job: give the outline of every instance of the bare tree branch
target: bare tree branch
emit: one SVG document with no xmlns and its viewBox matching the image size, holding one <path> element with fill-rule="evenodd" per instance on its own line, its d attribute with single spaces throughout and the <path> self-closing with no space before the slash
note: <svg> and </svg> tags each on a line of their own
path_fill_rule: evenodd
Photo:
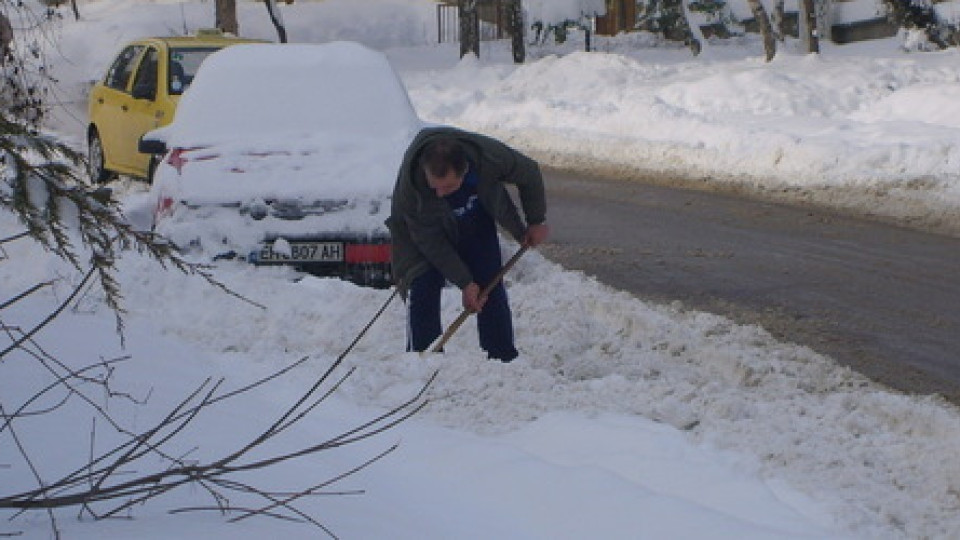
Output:
<svg viewBox="0 0 960 540">
<path fill-rule="evenodd" d="M 163 470 L 126 479 L 116 478 L 118 471 L 129 469 L 148 455 L 156 453 L 212 405 L 228 398 L 236 397 L 279 376 L 274 374 L 237 390 L 218 394 L 223 380 L 213 383 L 208 379 L 175 406 L 149 430 L 97 457 L 92 457 L 84 467 L 51 482 L 42 482 L 37 471 L 39 487 L 25 492 L 0 497 L 0 508 L 48 510 L 68 506 L 81 506 L 98 519 L 113 517 L 132 507 L 189 484 L 202 484 L 222 512 L 237 511 L 220 490 L 259 496 L 267 502 L 261 507 L 244 507 L 237 519 L 245 519 L 254 515 L 274 517 L 283 516 L 309 522 L 332 536 L 332 532 L 317 521 L 292 505 L 301 498 L 318 494 L 323 489 L 374 463 L 393 450 L 394 446 L 352 469 L 306 489 L 279 495 L 230 479 L 240 473 L 272 467 L 297 458 L 355 443 L 386 431 L 420 411 L 427 403 L 422 397 L 436 376 L 436 372 L 416 396 L 372 419 L 317 444 L 267 457 L 241 462 L 253 450 L 271 441 L 279 434 L 297 424 L 334 392 L 353 371 L 349 369 L 347 375 L 333 379 L 334 370 L 328 368 L 320 379 L 293 406 L 282 413 L 264 430 L 247 444 L 217 459 L 204 463 L 187 464 L 181 459 L 169 459 L 171 466 Z M 123 500 L 119 504 L 102 513 L 96 513 L 90 506 L 99 503 Z M 320 388 L 329 381 L 332 387 L 318 394 Z M 342 355 L 331 368 L 343 361 Z M 282 371 L 289 372 L 291 366 Z"/>
<path fill-rule="evenodd" d="M 45 287 L 52 285 L 53 281 L 48 281 L 42 282 L 36 284 L 27 290 L 0 304 L 0 312 L 12 305 L 30 296 Z"/>
<path fill-rule="evenodd" d="M 92 267 L 84 277 L 81 282 L 71 293 L 66 300 L 59 305 L 54 311 L 50 313 L 43 320 L 6 348 L 0 351 L 0 361 L 12 351 L 21 347 L 25 342 L 29 340 L 44 327 L 55 319 L 69 305 L 92 276 L 95 270 Z"/>
</svg>

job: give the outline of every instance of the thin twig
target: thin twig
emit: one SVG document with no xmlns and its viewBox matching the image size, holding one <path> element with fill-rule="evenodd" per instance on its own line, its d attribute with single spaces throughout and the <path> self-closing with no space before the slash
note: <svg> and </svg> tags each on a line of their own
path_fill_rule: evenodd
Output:
<svg viewBox="0 0 960 540">
<path fill-rule="evenodd" d="M 26 412 L 27 407 L 51 390 L 63 385 L 64 381 L 78 376 L 87 371 L 100 367 L 100 364 L 93 364 L 59 377 L 37 392 L 10 415 L 0 415 L 4 419 L 4 423 L 0 426 L 0 432 L 4 431 L 9 424 L 11 420 L 35 413 L 35 411 Z M 114 363 L 123 360 L 121 359 L 113 360 Z"/>
<path fill-rule="evenodd" d="M 0 351 L 0 360 L 13 350 L 19 348 L 23 342 L 27 341 L 40 330 L 55 319 L 77 295 L 84 285 L 93 275 L 96 269 L 92 267 L 83 278 L 80 285 L 74 289 L 70 296 L 41 322 L 29 331 L 25 333 L 23 337 L 12 344 L 2 351 Z"/>
<path fill-rule="evenodd" d="M 42 282 L 36 284 L 28 290 L 21 293 L 5 302 L 0 305 L 0 311 L 1 311 L 23 299 L 31 295 L 42 288 L 53 284 L 53 281 L 48 281 Z"/>
<path fill-rule="evenodd" d="M 30 235 L 29 231 L 25 231 L 20 233 L 2 238 L 0 238 L 0 245 L 23 238 Z"/>
<path fill-rule="evenodd" d="M 34 477 L 41 489 L 44 483 L 42 477 L 30 457 L 30 456 L 19 437 L 16 430 L 10 425 L 8 430 L 18 450 Z M 56 539 L 60 537 L 59 529 L 57 525 L 57 521 L 52 509 L 48 508 L 46 512 Z M 0 405 L 0 414 L 5 415 L 5 411 L 1 402 Z"/>
<path fill-rule="evenodd" d="M 394 291 L 374 317 L 338 357 L 297 401 L 274 419 L 268 427 L 242 447 L 206 464 L 187 464 L 182 457 L 169 457 L 160 449 L 178 435 L 204 411 L 226 399 L 238 396 L 285 374 L 306 361 L 305 357 L 281 370 L 241 388 L 220 394 L 223 379 L 213 383 L 208 378 L 149 429 L 99 456 L 94 456 L 96 441 L 96 418 L 90 436 L 90 456 L 86 465 L 50 484 L 41 483 L 39 488 L 0 499 L 0 508 L 27 509 L 46 509 L 53 520 L 52 508 L 79 505 L 97 519 L 112 518 L 132 507 L 188 484 L 199 484 L 212 496 L 219 512 L 238 510 L 243 513 L 233 520 L 241 520 L 254 515 L 309 522 L 335 538 L 333 532 L 292 504 L 305 497 L 325 494 L 321 490 L 367 467 L 395 449 L 396 445 L 355 467 L 304 490 L 281 493 L 273 493 L 231 479 L 238 473 L 271 467 L 290 460 L 363 440 L 390 429 L 419 411 L 429 403 L 422 398 L 437 375 L 436 371 L 413 398 L 361 424 L 314 445 L 261 459 L 239 462 L 250 458 L 252 450 L 276 438 L 281 433 L 299 423 L 337 391 L 356 369 L 352 367 L 343 375 L 333 379 L 334 372 L 382 314 L 398 292 Z M 61 385 L 71 393 L 76 392 L 70 382 L 97 366 L 106 369 L 104 379 L 90 382 L 104 384 L 111 379 L 113 360 L 99 364 L 57 375 L 57 381 L 31 398 L 13 416 L 0 409 L 6 427 L 19 417 L 41 396 Z M 152 453 L 158 453 L 173 465 L 164 470 L 123 480 L 119 479 L 121 468 L 126 468 Z M 226 495 L 229 491 L 259 497 L 267 502 L 260 509 L 246 505 L 242 508 L 232 507 Z M 45 363 L 50 360 L 64 366 L 37 347 L 39 353 L 23 348 L 56 374 L 54 367 Z M 125 500 L 103 513 L 94 513 L 91 504 Z M 17 341 L 19 347 L 32 340 L 29 332 Z M 215 507 L 193 507 L 211 511 Z M 104 416 L 109 418 L 102 409 L 96 409 Z M 54 521 L 54 532 L 59 535 Z"/>
<path fill-rule="evenodd" d="M 382 452 L 351 469 L 336 476 L 323 483 L 306 490 L 296 493 L 274 503 L 259 510 L 255 513 L 248 513 L 230 520 L 230 522 L 239 522 L 260 512 L 269 511 L 281 505 L 285 506 L 290 502 L 308 495 L 329 485 L 333 484 L 357 473 L 368 467 L 372 464 L 380 460 L 397 449 L 398 445 L 395 444 Z"/>
</svg>

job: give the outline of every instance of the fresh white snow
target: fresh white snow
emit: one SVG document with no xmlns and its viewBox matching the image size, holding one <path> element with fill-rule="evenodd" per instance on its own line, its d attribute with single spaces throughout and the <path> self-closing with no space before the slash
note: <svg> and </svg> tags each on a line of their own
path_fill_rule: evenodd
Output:
<svg viewBox="0 0 960 540">
<path fill-rule="evenodd" d="M 436 371 L 426 410 L 393 430 L 353 447 L 292 462 L 255 479 L 281 489 L 302 489 L 363 462 L 397 442 L 398 450 L 333 489 L 366 491 L 362 496 L 321 496 L 299 505 L 343 538 L 954 538 L 960 535 L 960 413 L 935 396 L 904 396 L 880 387 L 806 348 L 779 342 L 759 327 L 739 326 L 719 316 L 648 303 L 557 266 L 533 251 L 508 276 L 521 358 L 508 366 L 483 359 L 472 324 L 464 325 L 442 356 L 404 353 L 403 305 L 395 300 L 344 363 L 358 369 L 320 410 L 272 450 L 309 445 L 411 398 Z M 752 37 L 708 44 L 702 57 L 642 34 L 597 40 L 598 53 L 576 52 L 577 37 L 564 47 L 531 48 L 527 64 L 514 66 L 506 43 L 484 43 L 480 58 L 457 59 L 456 45 L 432 45 L 434 9 L 430 2 L 330 0 L 281 5 L 294 43 L 355 39 L 389 54 L 422 118 L 502 136 L 548 163 L 628 174 L 645 171 L 681 174 L 807 201 L 830 200 L 849 208 L 955 228 L 960 202 L 960 114 L 955 103 L 960 80 L 956 49 L 940 53 L 904 53 L 895 39 L 825 49 L 820 57 L 801 56 L 790 41 L 769 65 Z M 139 397 L 153 391 L 145 408 L 114 402 L 111 412 L 141 430 L 208 376 L 225 376 L 232 389 L 307 356 L 290 377 L 200 418 L 177 450 L 200 458 L 221 453 L 262 428 L 340 355 L 390 293 L 231 262 L 216 265 L 216 277 L 259 307 L 130 253 L 120 262 L 127 328 L 123 351 L 112 333 L 114 319 L 94 287 L 37 338 L 48 353 L 75 366 L 130 354 L 117 370 L 117 386 Z M 212 4 L 100 0 L 80 4 L 83 21 L 64 20 L 58 68 L 65 103 L 50 127 L 82 145 L 84 90 L 127 39 L 212 25 Z M 311 526 L 260 518 L 229 524 L 215 512 L 167 516 L 167 508 L 211 504 L 202 489 L 186 489 L 133 511 L 134 520 L 95 522 L 61 511 L 57 523 L 66 538 L 314 538 L 320 532 Z M 6 245 L 0 275 L 3 300 L 43 279 L 58 278 L 43 294 L 2 311 L 2 322 L 29 328 L 66 295 L 79 277 L 41 249 L 24 241 Z M 44 472 L 83 466 L 90 448 L 91 412 L 72 401 L 71 406 L 19 433 Z M 51 380 L 30 356 L 17 354 L 0 363 L 0 391 L 5 407 L 18 403 L 34 385 Z M 6 431 L 0 433 L 0 494 L 34 485 Z M 241 31 L 249 37 L 274 38 L 262 3 L 240 3 Z M 47 538 L 51 532 L 44 513 L 0 523 L 0 533 L 23 531 L 25 538 Z M 123 180 L 114 186 L 131 215 L 143 211 L 143 185 Z M 447 290 L 444 321 L 457 315 L 458 293 Z M 116 436 L 98 423 L 96 446 L 103 451 Z M 8 216 L 1 216 L 3 236 L 20 229 Z"/>
</svg>

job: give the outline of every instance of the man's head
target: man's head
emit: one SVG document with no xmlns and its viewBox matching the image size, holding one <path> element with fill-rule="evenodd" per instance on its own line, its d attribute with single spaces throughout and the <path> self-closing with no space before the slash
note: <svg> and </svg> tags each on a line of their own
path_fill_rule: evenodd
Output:
<svg viewBox="0 0 960 540">
<path fill-rule="evenodd" d="M 442 137 L 432 141 L 425 146 L 420 156 L 420 164 L 424 170 L 429 187 L 435 191 L 438 197 L 444 197 L 457 191 L 461 186 L 468 167 L 468 163 L 465 150 L 459 142 L 450 137 Z"/>
</svg>

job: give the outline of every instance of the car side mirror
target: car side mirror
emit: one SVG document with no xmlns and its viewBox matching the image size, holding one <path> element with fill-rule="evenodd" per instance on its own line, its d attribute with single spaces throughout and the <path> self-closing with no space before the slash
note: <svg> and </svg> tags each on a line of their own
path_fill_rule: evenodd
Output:
<svg viewBox="0 0 960 540">
<path fill-rule="evenodd" d="M 166 142 L 158 140 L 141 138 L 138 144 L 138 151 L 141 153 L 159 155 L 165 154 L 167 150 Z"/>
</svg>

